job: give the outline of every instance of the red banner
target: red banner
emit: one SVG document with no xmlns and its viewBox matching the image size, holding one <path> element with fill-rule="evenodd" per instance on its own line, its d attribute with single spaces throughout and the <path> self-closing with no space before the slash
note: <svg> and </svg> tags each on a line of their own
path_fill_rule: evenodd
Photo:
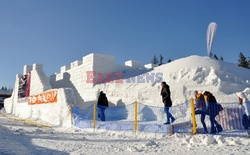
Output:
<svg viewBox="0 0 250 155">
<path fill-rule="evenodd" d="M 38 95 L 30 96 L 29 99 L 28 103 L 29 105 L 40 104 L 54 103 L 57 102 L 57 90 L 52 90 L 54 91 L 45 92 Z"/>
</svg>

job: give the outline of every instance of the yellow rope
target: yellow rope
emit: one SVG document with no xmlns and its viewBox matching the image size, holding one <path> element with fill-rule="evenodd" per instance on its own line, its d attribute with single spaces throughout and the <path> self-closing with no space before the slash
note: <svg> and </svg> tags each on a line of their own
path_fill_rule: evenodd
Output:
<svg viewBox="0 0 250 155">
<path fill-rule="evenodd" d="M 49 128 L 53 128 L 49 125 L 43 124 L 35 121 L 24 119 L 19 118 L 10 116 L 2 113 L 0 111 L 0 115 L 7 118 L 11 120 L 23 122 L 24 123 L 33 125 L 38 127 Z"/>
</svg>

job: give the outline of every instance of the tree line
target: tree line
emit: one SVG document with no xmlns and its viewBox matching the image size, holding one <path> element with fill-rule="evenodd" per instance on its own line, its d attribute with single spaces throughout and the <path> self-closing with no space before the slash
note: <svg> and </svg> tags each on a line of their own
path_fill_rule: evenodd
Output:
<svg viewBox="0 0 250 155">
<path fill-rule="evenodd" d="M 5 87 L 7 86 L 3 86 L 2 85 L 1 90 L 3 90 L 11 92 L 14 90 L 10 87 L 10 88 Z"/>
</svg>

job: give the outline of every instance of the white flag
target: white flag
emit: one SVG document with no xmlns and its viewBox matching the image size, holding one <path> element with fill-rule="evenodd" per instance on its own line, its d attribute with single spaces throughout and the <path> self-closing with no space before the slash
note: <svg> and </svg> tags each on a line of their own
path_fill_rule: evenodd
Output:
<svg viewBox="0 0 250 155">
<path fill-rule="evenodd" d="M 211 52 L 213 40 L 217 26 L 217 24 L 215 22 L 211 22 L 208 27 L 207 32 L 207 48 L 208 56 L 211 56 Z"/>
</svg>

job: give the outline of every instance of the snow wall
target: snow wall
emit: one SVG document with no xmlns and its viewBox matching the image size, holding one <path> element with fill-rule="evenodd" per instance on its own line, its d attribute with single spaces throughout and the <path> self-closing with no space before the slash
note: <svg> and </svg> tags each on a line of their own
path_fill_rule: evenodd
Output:
<svg viewBox="0 0 250 155">
<path fill-rule="evenodd" d="M 61 67 L 60 73 L 56 73 L 50 76 L 50 83 L 53 88 L 72 88 L 75 94 L 76 100 L 76 104 L 82 109 L 91 105 L 97 100 L 97 96 L 100 91 L 104 91 L 108 97 L 110 105 L 120 105 L 120 103 L 127 105 L 134 102 L 136 100 L 141 103 L 148 105 L 159 106 L 163 106 L 160 94 L 161 88 L 160 83 L 162 80 L 167 82 L 170 87 L 172 100 L 174 105 L 181 104 L 188 102 L 193 95 L 193 91 L 197 90 L 200 92 L 209 91 L 214 94 L 218 102 L 223 103 L 234 103 L 238 102 L 237 92 L 243 92 L 248 100 L 250 99 L 250 70 L 237 66 L 236 64 L 224 62 L 212 59 L 206 56 L 191 56 L 176 60 L 170 63 L 164 64 L 160 66 L 147 65 L 144 67 L 137 61 L 129 61 L 125 62 L 125 65 L 116 64 L 114 57 L 106 55 L 96 54 L 90 54 L 79 60 L 73 62 L 69 65 Z M 105 76 L 108 73 L 122 73 L 124 76 L 121 81 L 115 80 L 110 83 L 93 83 L 87 82 L 88 77 L 87 72 L 90 71 L 94 71 L 97 73 L 101 73 Z M 147 69 L 148 66 L 155 67 L 153 68 Z M 96 74 L 95 78 L 99 78 Z"/>
<path fill-rule="evenodd" d="M 24 66 L 24 70 L 23 75 L 26 75 L 29 71 L 31 74 L 30 95 L 29 97 L 19 98 L 18 97 L 19 77 L 22 75 L 17 75 L 16 78 L 15 87 L 13 91 L 12 96 L 4 101 L 4 105 L 6 113 L 14 115 L 25 119 L 29 119 L 42 121 L 50 124 L 54 126 L 58 126 L 71 127 L 71 115 L 70 111 L 71 109 L 70 105 L 75 103 L 74 91 L 70 88 L 51 89 L 51 87 L 48 79 L 43 71 L 42 65 L 38 64 L 34 64 L 33 66 L 27 66 L 29 65 Z"/>
<path fill-rule="evenodd" d="M 87 72 L 95 71 L 97 75 L 99 72 L 105 76 L 108 73 L 121 73 L 124 75 L 123 79 L 134 76 L 142 74 L 149 70 L 140 65 L 140 62 L 131 60 L 125 62 L 125 65 L 115 64 L 115 58 L 112 56 L 97 54 L 92 53 L 82 58 L 82 61 L 78 60 L 71 63 L 70 65 L 61 67 L 60 73 L 56 73 L 50 76 L 50 83 L 53 88 L 72 88 L 74 91 L 77 105 L 82 108 L 87 107 L 93 104 L 97 98 L 97 95 L 100 90 L 99 86 L 100 84 L 88 82 Z M 111 99 L 110 101 L 115 104 L 117 104 L 117 101 L 122 98 L 117 99 Z M 128 104 L 134 101 L 129 100 L 125 102 Z"/>
</svg>

